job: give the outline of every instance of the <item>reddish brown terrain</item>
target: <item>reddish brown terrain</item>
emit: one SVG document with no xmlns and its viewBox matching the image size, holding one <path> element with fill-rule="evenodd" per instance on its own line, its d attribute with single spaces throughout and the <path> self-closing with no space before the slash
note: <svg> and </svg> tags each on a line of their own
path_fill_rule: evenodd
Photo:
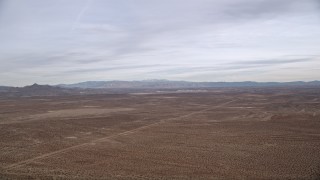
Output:
<svg viewBox="0 0 320 180">
<path fill-rule="evenodd" d="M 316 179 L 320 177 L 320 88 L 279 88 L 275 89 L 269 88 L 229 89 L 209 89 L 205 91 L 187 91 L 147 93 L 83 95 L 73 95 L 0 98 L 0 179 Z"/>
</svg>

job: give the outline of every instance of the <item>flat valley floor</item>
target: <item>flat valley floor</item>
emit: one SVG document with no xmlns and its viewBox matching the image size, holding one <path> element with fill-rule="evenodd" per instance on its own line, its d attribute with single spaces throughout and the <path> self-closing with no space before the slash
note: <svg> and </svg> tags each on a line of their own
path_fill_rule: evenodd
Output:
<svg viewBox="0 0 320 180">
<path fill-rule="evenodd" d="M 266 88 L 232 89 L 209 89 L 205 91 L 117 94 L 45 97 L 0 98 L 0 179 L 315 179 L 320 178 L 320 88 L 297 88 L 293 89 L 279 88 Z"/>
</svg>

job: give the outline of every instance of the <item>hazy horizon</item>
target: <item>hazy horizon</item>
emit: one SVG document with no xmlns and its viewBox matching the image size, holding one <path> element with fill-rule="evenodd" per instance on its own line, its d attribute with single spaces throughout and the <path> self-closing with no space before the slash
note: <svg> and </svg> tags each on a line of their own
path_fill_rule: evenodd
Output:
<svg viewBox="0 0 320 180">
<path fill-rule="evenodd" d="M 67 85 L 71 85 L 84 83 L 93 82 L 145 82 L 168 81 L 174 82 L 177 81 L 193 83 L 250 83 L 261 83 L 259 84 L 268 83 L 291 83 L 298 82 L 307 83 L 316 82 L 320 82 L 319 80 L 305 81 L 194 81 L 180 80 L 176 80 L 158 79 L 143 79 L 141 80 L 118 80 L 111 80 L 89 81 L 72 82 L 68 83 L 59 83 L 55 84 L 43 83 L 39 83 L 35 82 L 30 84 L 14 86 L 7 86 L 9 87 L 23 87 L 35 85 L 43 85 L 56 86 Z M 7 85 L 1 85 L 0 83 L 0 86 L 5 86 Z"/>
<path fill-rule="evenodd" d="M 31 0 L 27 1 L 11 0 L 0 0 L 0 68 L 0 85 L 15 86 L 29 85 L 34 83 L 43 84 L 66 84 L 86 81 L 133 80 L 162 79 L 201 82 L 205 81 L 216 82 L 235 82 L 246 81 L 269 82 L 308 81 L 320 80 L 320 2 L 316 0 L 168 0 L 157 1 L 139 0 L 56 0 Z"/>
</svg>

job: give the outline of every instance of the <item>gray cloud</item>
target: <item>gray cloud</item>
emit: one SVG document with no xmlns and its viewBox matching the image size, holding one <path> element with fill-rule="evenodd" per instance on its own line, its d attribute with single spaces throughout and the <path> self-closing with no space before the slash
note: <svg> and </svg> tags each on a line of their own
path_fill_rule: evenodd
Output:
<svg viewBox="0 0 320 180">
<path fill-rule="evenodd" d="M 247 61 L 240 61 L 235 64 L 242 65 L 259 65 L 263 66 L 268 65 L 276 65 L 280 64 L 297 63 L 301 63 L 305 62 L 312 61 L 315 59 L 313 58 L 302 58 L 298 59 L 273 59 L 263 60 Z M 231 63 L 234 64 L 236 63 Z"/>
<path fill-rule="evenodd" d="M 250 1 L 236 1 L 225 10 L 225 13 L 230 16 L 237 19 L 238 18 L 248 19 L 253 18 L 271 17 L 278 16 L 290 13 L 305 13 L 309 11 L 311 10 L 309 9 L 316 9 L 315 6 L 316 5 L 318 1 L 316 0 L 303 1 L 299 0 L 252 0 Z"/>
<path fill-rule="evenodd" d="M 219 80 L 226 81 L 259 80 L 264 81 L 269 79 L 275 81 L 289 80 L 291 76 L 295 80 L 312 80 L 320 78 L 320 73 L 309 69 L 319 66 L 320 28 L 319 1 L 315 0 L 165 0 L 158 1 L 142 0 L 79 0 L 59 1 L 37 0 L 24 1 L 14 0 L 0 0 L 0 39 L 0 77 L 0 84 L 11 85 L 23 85 L 35 82 L 41 82 L 54 84 L 90 80 L 102 80 L 107 79 L 130 80 L 163 78 L 184 80 L 205 81 L 209 80 L 214 81 Z M 300 67 L 299 76 L 292 76 Z"/>
</svg>

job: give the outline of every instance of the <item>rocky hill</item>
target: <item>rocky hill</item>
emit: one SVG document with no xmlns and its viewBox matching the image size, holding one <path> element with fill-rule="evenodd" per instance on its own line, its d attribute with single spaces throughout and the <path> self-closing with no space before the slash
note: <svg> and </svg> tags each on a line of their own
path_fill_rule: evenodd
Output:
<svg viewBox="0 0 320 180">
<path fill-rule="evenodd" d="M 70 89 L 59 87 L 47 85 L 43 85 L 33 84 L 33 85 L 22 87 L 8 87 L 4 86 L 0 87 L 0 95 L 9 97 L 12 96 L 16 97 L 17 96 L 47 96 L 64 95 L 77 93 L 77 91 L 73 89 Z"/>
</svg>

